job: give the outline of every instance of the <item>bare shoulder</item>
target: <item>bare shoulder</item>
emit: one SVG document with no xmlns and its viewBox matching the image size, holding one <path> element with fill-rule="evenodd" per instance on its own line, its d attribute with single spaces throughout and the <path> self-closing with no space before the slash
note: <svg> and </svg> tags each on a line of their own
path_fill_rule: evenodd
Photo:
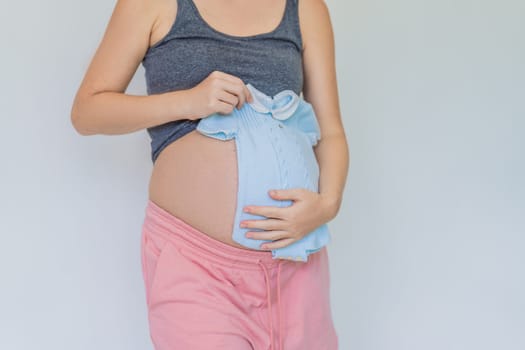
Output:
<svg viewBox="0 0 525 350">
<path fill-rule="evenodd" d="M 316 113 L 320 126 L 322 137 L 342 133 L 342 124 L 340 111 L 335 60 L 335 48 L 334 35 L 329 10 L 324 0 L 299 0 L 299 12 L 301 32 L 303 37 L 303 64 L 304 78 L 303 93 L 304 99 L 312 104 Z"/>
<path fill-rule="evenodd" d="M 298 0 L 298 13 L 302 38 L 303 38 L 303 50 L 306 50 L 312 40 L 317 40 L 319 37 L 332 35 L 332 28 L 329 10 L 325 0 Z"/>
<path fill-rule="evenodd" d="M 101 91 L 107 91 L 124 92 L 135 73 L 149 46 L 151 32 L 156 23 L 163 0 L 117 0 L 102 37 L 88 67 L 77 93 L 77 98 L 91 95 Z"/>
</svg>

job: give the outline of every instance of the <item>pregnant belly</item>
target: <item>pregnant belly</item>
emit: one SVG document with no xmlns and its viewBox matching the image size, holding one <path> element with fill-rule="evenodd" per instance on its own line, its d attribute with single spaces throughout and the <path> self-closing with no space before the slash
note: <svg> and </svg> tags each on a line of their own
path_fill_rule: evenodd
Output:
<svg viewBox="0 0 525 350">
<path fill-rule="evenodd" d="M 275 200 L 268 195 L 268 189 L 301 188 L 318 192 L 319 168 L 313 148 L 320 136 L 320 132 L 312 105 L 301 99 L 292 90 L 284 90 L 273 97 L 268 96 L 248 84 L 255 98 L 253 103 L 245 103 L 241 109 L 235 109 L 228 115 L 213 114 L 202 119 L 194 130 L 166 147 L 157 158 L 150 183 L 150 199 L 165 210 L 211 237 L 236 247 L 247 249 L 259 249 L 263 240 L 246 238 L 245 232 L 261 230 L 256 228 L 239 228 L 240 222 L 246 219 L 263 219 L 265 217 L 242 212 L 242 208 L 247 205 L 272 206 L 282 207 L 292 205 L 290 200 Z M 306 261 L 309 254 L 314 253 L 329 242 L 330 236 L 325 223 L 299 240 L 287 246 L 272 250 L 273 257 Z"/>
<path fill-rule="evenodd" d="M 213 238 L 233 246 L 245 249 L 251 249 L 233 241 L 232 234 L 237 196 L 238 177 L 236 148 L 234 140 L 222 141 L 205 136 L 194 130 L 169 145 L 162 151 L 155 162 L 149 185 L 149 199 L 170 213 Z"/>
</svg>

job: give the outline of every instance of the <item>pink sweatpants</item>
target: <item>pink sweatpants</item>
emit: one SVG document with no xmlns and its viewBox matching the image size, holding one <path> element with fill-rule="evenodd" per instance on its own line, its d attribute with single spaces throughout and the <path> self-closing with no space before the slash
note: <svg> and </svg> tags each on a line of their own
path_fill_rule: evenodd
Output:
<svg viewBox="0 0 525 350">
<path fill-rule="evenodd" d="M 152 201 L 148 200 L 142 232 L 141 253 L 148 314 L 150 336 L 156 350 L 338 350 L 338 338 L 332 319 L 329 294 L 329 264 L 326 246 L 318 252 L 311 254 L 307 262 L 279 259 L 272 259 L 271 252 L 238 248 L 224 243 L 209 236 L 163 209 Z"/>
</svg>

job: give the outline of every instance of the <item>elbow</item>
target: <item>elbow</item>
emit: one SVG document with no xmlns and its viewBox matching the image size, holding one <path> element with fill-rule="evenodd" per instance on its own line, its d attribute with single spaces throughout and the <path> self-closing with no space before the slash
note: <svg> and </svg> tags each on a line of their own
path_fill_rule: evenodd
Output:
<svg viewBox="0 0 525 350">
<path fill-rule="evenodd" d="M 72 112 L 71 115 L 70 120 L 73 127 L 75 131 L 79 134 L 83 136 L 85 136 L 89 135 L 88 131 L 87 130 L 83 125 L 79 116 L 79 115 Z"/>
<path fill-rule="evenodd" d="M 70 112 L 70 120 L 71 124 L 76 132 L 82 136 L 86 136 L 96 134 L 89 127 L 89 126 L 86 122 L 87 118 L 84 115 L 82 105 L 78 99 L 75 99 Z"/>
</svg>

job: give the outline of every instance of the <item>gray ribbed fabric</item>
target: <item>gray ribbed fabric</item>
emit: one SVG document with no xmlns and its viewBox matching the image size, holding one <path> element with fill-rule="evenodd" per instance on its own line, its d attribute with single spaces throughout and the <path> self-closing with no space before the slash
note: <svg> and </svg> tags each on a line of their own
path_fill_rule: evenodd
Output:
<svg viewBox="0 0 525 350">
<path fill-rule="evenodd" d="M 279 25 L 270 32 L 249 36 L 235 36 L 217 31 L 202 18 L 193 0 L 178 0 L 177 15 L 171 28 L 164 38 L 148 49 L 142 61 L 145 73 L 148 94 L 156 94 L 172 91 L 192 88 L 203 80 L 214 70 L 219 70 L 239 77 L 245 84 L 250 83 L 259 90 L 272 97 L 283 89 L 294 90 L 299 96 L 303 86 L 302 53 L 302 40 L 299 25 L 297 0 L 286 0 L 286 9 Z M 151 158 L 153 162 L 167 145 L 195 129 L 200 119 L 194 120 L 185 119 L 174 121 L 148 128 L 147 131 L 151 138 Z"/>
</svg>

